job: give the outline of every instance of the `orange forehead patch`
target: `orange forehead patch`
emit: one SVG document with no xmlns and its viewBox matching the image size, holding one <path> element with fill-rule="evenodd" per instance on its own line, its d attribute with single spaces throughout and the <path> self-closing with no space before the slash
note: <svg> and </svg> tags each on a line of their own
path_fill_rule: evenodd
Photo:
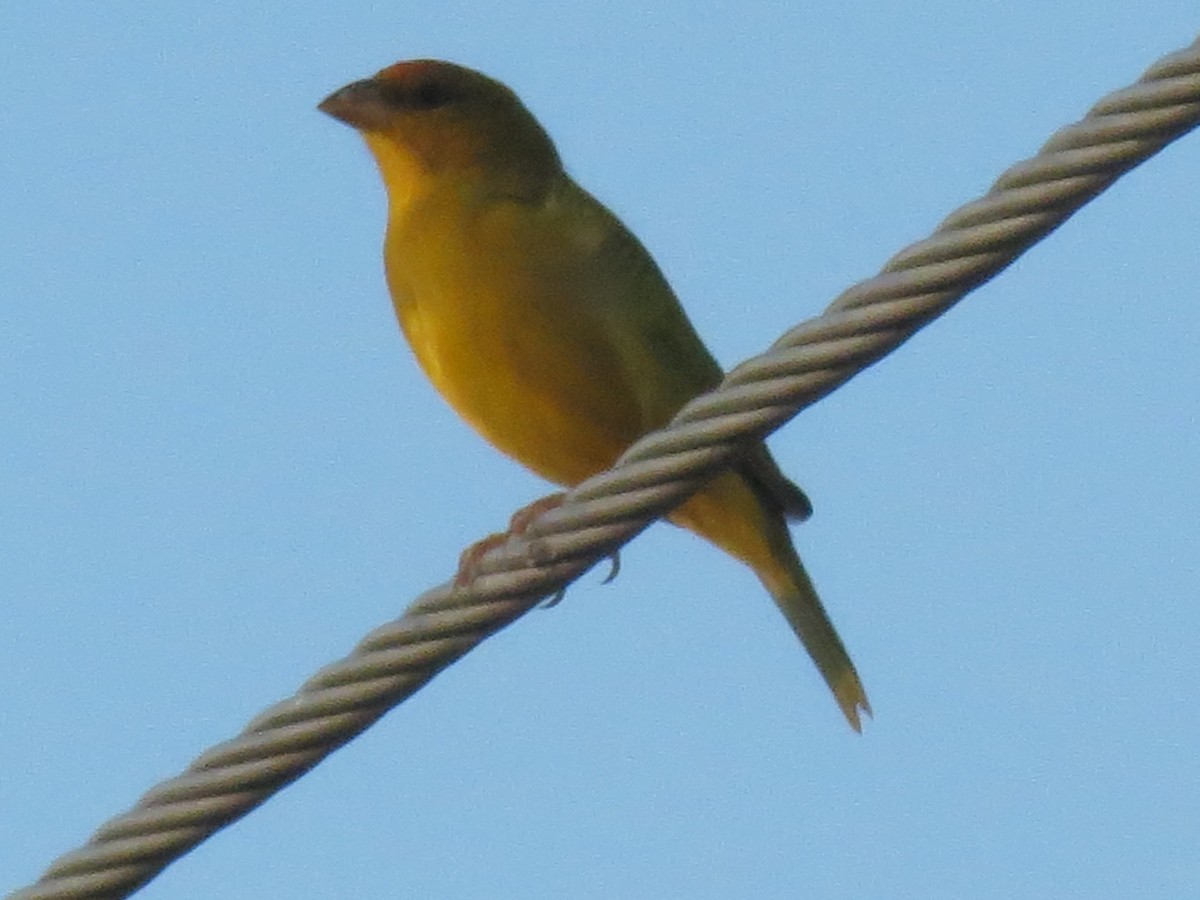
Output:
<svg viewBox="0 0 1200 900">
<path fill-rule="evenodd" d="M 416 79 L 432 71 L 444 68 L 445 64 L 435 60 L 421 59 L 398 62 L 379 71 L 376 77 L 390 81 L 410 81 Z"/>
</svg>

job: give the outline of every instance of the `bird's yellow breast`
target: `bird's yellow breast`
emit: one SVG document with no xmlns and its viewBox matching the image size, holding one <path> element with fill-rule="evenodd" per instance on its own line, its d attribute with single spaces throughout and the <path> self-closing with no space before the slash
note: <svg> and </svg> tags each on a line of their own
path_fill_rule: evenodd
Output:
<svg viewBox="0 0 1200 900">
<path fill-rule="evenodd" d="M 597 264 L 596 250 L 604 238 L 603 225 L 557 207 L 555 199 L 535 205 L 517 201 L 473 198 L 452 187 L 428 195 L 391 220 L 385 252 L 389 283 L 401 326 L 423 370 L 449 403 L 493 445 L 551 481 L 569 486 L 610 465 L 622 450 L 645 430 L 643 404 L 628 374 L 604 299 L 611 290 L 635 290 L 635 283 L 613 286 L 622 276 Z"/>
</svg>

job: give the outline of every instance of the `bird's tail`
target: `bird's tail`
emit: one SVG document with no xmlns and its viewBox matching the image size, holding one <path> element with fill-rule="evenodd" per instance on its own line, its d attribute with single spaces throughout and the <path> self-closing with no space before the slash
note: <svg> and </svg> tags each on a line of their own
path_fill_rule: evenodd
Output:
<svg viewBox="0 0 1200 900">
<path fill-rule="evenodd" d="M 789 506 L 779 501 L 777 490 L 755 489 L 756 483 L 733 471 L 718 477 L 671 514 L 672 521 L 699 534 L 750 566 L 770 593 L 832 691 L 847 720 L 856 731 L 861 731 L 860 712 L 872 712 L 857 672 L 793 546 L 786 518 Z M 808 502 L 795 487 L 796 507 L 808 512 Z"/>
<path fill-rule="evenodd" d="M 779 608 L 798 637 L 828 685 L 847 720 L 856 731 L 861 732 L 860 711 L 871 716 L 871 707 L 855 667 L 824 607 L 783 526 L 782 540 L 775 541 L 775 566 L 758 574 Z"/>
</svg>

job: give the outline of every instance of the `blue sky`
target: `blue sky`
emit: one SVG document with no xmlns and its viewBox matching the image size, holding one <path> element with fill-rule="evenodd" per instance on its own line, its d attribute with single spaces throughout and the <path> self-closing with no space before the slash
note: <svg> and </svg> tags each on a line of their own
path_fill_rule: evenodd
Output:
<svg viewBox="0 0 1200 900">
<path fill-rule="evenodd" d="M 482 69 L 513 85 L 547 126 L 576 178 L 616 210 L 655 253 L 717 357 L 730 365 L 762 348 L 984 188 L 1005 167 L 1196 32 L 1194 3 L 1108 2 L 1081 20 L 1034 2 L 965 4 L 577 4 L 559 10 L 531 3 L 141 4 L 0 6 L 6 132 L 0 144 L 0 422 L 0 589 L 7 616 L 0 634 L 0 892 L 22 885 L 156 782 L 187 764 L 453 571 L 458 552 L 547 488 L 458 423 L 420 376 L 396 328 L 380 272 L 383 193 L 361 142 L 313 108 L 328 91 L 401 58 L 440 56 Z M 554 611 L 533 613 L 490 641 L 280 796 L 170 868 L 143 897 L 1185 897 L 1200 893 L 1200 703 L 1198 313 L 1200 136 L 1191 136 L 1132 174 L 1003 275 L 888 359 L 784 428 L 771 445 L 817 506 L 795 537 L 864 678 L 877 714 L 861 738 L 849 731 L 792 636 L 750 574 L 690 535 L 658 525 L 628 548 L 614 585 L 589 574 Z"/>
</svg>

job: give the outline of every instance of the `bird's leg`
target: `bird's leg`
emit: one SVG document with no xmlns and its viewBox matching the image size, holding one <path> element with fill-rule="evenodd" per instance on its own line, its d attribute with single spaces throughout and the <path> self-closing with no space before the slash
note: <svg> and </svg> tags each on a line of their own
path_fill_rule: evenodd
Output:
<svg viewBox="0 0 1200 900">
<path fill-rule="evenodd" d="M 508 538 L 508 534 L 503 532 L 495 532 L 470 545 L 460 555 L 457 570 L 452 584 L 456 588 L 464 587 L 474 579 L 479 562 L 487 552 L 505 542 Z"/>
<path fill-rule="evenodd" d="M 516 511 L 510 519 L 507 534 L 512 535 L 523 535 L 533 521 L 541 514 L 561 506 L 566 496 L 564 492 L 556 492 L 536 500 Z"/>
<path fill-rule="evenodd" d="M 462 587 L 470 583 L 476 575 L 479 563 L 489 551 L 501 545 L 511 537 L 523 535 L 538 516 L 561 505 L 565 497 L 564 493 L 558 492 L 538 499 L 515 512 L 511 518 L 506 531 L 493 533 L 468 547 L 460 556 L 457 572 L 453 582 L 455 587 Z M 620 572 L 620 555 L 618 549 L 609 556 L 610 569 L 602 584 L 611 583 Z M 542 607 L 549 608 L 558 604 L 566 593 L 564 588 L 551 597 Z"/>
<path fill-rule="evenodd" d="M 508 535 L 519 535 L 524 533 L 533 519 L 542 513 L 561 506 L 566 494 L 559 492 L 539 499 L 516 512 L 510 520 Z M 610 584 L 620 572 L 620 554 L 618 549 L 609 556 L 610 569 L 602 584 Z M 565 595 L 564 587 L 541 606 L 546 609 L 557 605 Z"/>
<path fill-rule="evenodd" d="M 458 569 L 453 583 L 455 587 L 465 586 L 476 576 L 479 563 L 485 554 L 503 543 L 511 537 L 523 535 L 534 519 L 541 514 L 562 505 L 565 494 L 559 492 L 538 499 L 517 511 L 511 518 L 506 531 L 493 533 L 470 546 L 460 555 Z"/>
</svg>

